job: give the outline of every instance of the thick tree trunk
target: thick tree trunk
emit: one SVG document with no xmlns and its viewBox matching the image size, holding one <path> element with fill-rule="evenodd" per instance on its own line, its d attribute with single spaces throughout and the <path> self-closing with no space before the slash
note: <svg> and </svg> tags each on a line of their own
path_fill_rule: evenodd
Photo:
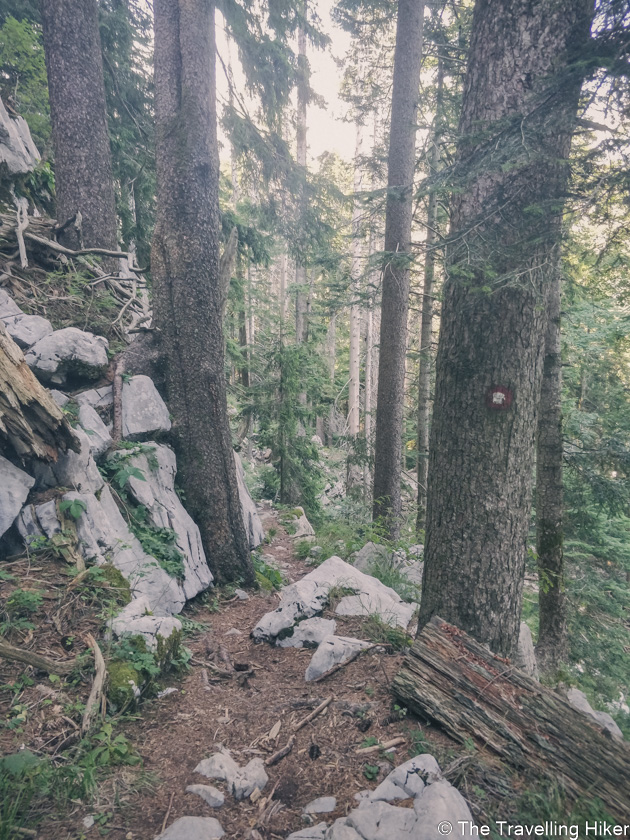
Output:
<svg viewBox="0 0 630 840">
<path fill-rule="evenodd" d="M 572 707 L 566 699 L 546 688 L 451 625 L 435 617 L 424 628 L 406 657 L 403 667 L 392 683 L 392 692 L 420 717 L 436 722 L 456 741 L 463 743 L 473 738 L 485 752 L 489 750 L 520 771 L 526 771 L 535 781 L 544 776 L 561 783 L 570 797 L 587 802 L 596 797 L 602 801 L 606 811 L 622 822 L 627 821 L 630 801 L 630 753 L 627 744 L 615 741 L 586 716 Z"/>
<path fill-rule="evenodd" d="M 393 539 L 397 538 L 400 526 L 401 504 L 401 460 L 405 362 L 407 346 L 407 324 L 409 293 L 409 259 L 412 213 L 412 196 L 415 160 L 416 117 L 421 60 L 424 4 L 418 0 L 399 0 L 395 49 L 388 173 L 388 191 L 386 211 L 382 305 L 375 443 L 375 459 L 373 509 L 374 519 L 382 519 Z"/>
<path fill-rule="evenodd" d="M 152 252 L 155 318 L 166 363 L 166 377 L 181 483 L 185 491 L 189 510 L 198 524 L 211 569 L 220 582 L 241 580 L 250 585 L 255 580 L 242 518 L 227 410 L 222 317 L 229 279 L 219 271 L 218 158 L 216 133 L 214 4 L 203 0 L 155 0 L 156 159 L 158 184 L 157 217 Z"/>
<path fill-rule="evenodd" d="M 568 170 L 567 162 L 580 87 L 579 65 L 572 69 L 573 55 L 580 55 L 588 36 L 593 0 L 547 0 L 533 4 L 528 0 L 478 0 L 475 7 L 468 70 L 465 86 L 456 172 L 461 180 L 452 203 L 450 242 L 436 370 L 436 387 L 430 447 L 425 564 L 419 628 L 437 613 L 502 654 L 509 655 L 517 643 L 532 488 L 534 441 L 543 364 L 549 269 L 556 259 Z"/>
<path fill-rule="evenodd" d="M 568 652 L 563 552 L 563 490 L 562 467 L 563 451 L 561 401 L 562 380 L 560 315 L 561 309 L 561 281 L 560 266 L 556 266 L 550 281 L 551 285 L 547 309 L 548 320 L 545 341 L 545 353 L 537 432 L 536 487 L 536 528 L 539 581 L 539 635 L 536 650 L 538 665 L 542 672 L 554 672 L 567 658 Z"/>
<path fill-rule="evenodd" d="M 417 449 L 418 453 L 417 474 L 418 488 L 416 529 L 418 533 L 425 528 L 427 489 L 430 415 L 430 390 L 432 359 L 433 315 L 433 289 L 435 273 L 435 250 L 437 239 L 437 194 L 432 190 L 428 197 L 426 242 L 419 356 L 417 430 Z M 443 63 L 440 57 L 438 61 L 436 110 L 435 125 L 430 161 L 430 170 L 432 175 L 436 174 L 439 166 L 440 153 L 439 149 L 443 86 Z"/>
<path fill-rule="evenodd" d="M 62 224 L 80 214 L 80 231 L 71 223 L 58 238 L 65 246 L 75 249 L 86 246 L 116 249 L 117 244 L 114 188 L 107 122 L 97 4 L 96 0 L 42 0 L 40 5 L 50 101 L 54 159 L 57 221 Z"/>
<path fill-rule="evenodd" d="M 306 193 L 305 188 L 307 157 L 307 126 L 308 76 L 308 62 L 306 54 L 306 33 L 304 25 L 300 25 L 298 31 L 298 67 L 296 133 L 296 158 L 304 182 L 301 187 L 300 202 L 300 213 L 303 221 L 305 216 Z M 295 313 L 296 323 L 296 344 L 305 343 L 308 328 L 307 321 L 307 299 L 308 295 L 306 271 L 306 262 L 304 254 L 299 254 L 296 260 L 296 269 L 295 273 L 296 293 Z M 308 5 L 307 0 L 302 0 L 302 14 L 305 21 L 308 13 Z"/>
</svg>

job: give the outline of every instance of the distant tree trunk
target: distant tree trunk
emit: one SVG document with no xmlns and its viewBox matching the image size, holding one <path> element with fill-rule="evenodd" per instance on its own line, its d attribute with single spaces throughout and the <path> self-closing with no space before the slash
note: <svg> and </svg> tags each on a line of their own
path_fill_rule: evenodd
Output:
<svg viewBox="0 0 630 840">
<path fill-rule="evenodd" d="M 435 246 L 437 239 L 437 197 L 434 189 L 429 193 L 427 213 L 426 251 L 425 258 L 419 360 L 418 390 L 417 449 L 418 454 L 417 473 L 418 488 L 416 529 L 419 533 L 425 528 L 428 469 L 430 410 L 430 394 L 433 324 L 433 288 L 435 272 Z M 439 121 L 441 117 L 443 86 L 443 62 L 440 56 L 438 63 L 435 127 L 430 162 L 431 175 L 436 174 L 439 164 L 439 144 L 440 140 Z"/>
<path fill-rule="evenodd" d="M 66 247 L 78 248 L 82 245 L 112 249 L 117 248 L 117 229 L 111 156 L 108 133 L 97 4 L 96 0 L 42 0 L 40 4 L 50 103 L 54 158 L 57 221 L 62 225 L 80 214 L 80 228 L 70 223 L 58 237 Z"/>
<path fill-rule="evenodd" d="M 366 326 L 366 336 L 364 402 L 364 427 L 366 458 L 367 462 L 364 469 L 364 480 L 365 495 L 368 499 L 372 489 L 372 471 L 370 466 L 372 450 L 372 410 L 373 390 L 372 386 L 373 372 L 374 330 L 374 317 L 372 297 L 369 296 L 365 312 Z"/>
<path fill-rule="evenodd" d="M 326 346 L 329 374 L 331 385 L 335 382 L 336 341 L 336 326 L 337 312 L 331 312 L 327 333 Z M 329 447 L 332 447 L 334 442 L 335 420 L 335 405 L 331 402 L 328 419 L 326 425 L 326 442 Z"/>
<path fill-rule="evenodd" d="M 549 268 L 556 261 L 568 172 L 568 159 L 580 88 L 580 57 L 587 43 L 593 0 L 476 0 L 460 127 L 456 170 L 461 180 L 452 202 L 450 240 L 436 371 L 436 385 L 430 447 L 425 562 L 419 628 L 435 614 L 460 627 L 498 654 L 511 655 L 518 638 L 533 473 L 534 439 L 543 367 Z"/>
<path fill-rule="evenodd" d="M 243 522 L 227 412 L 222 316 L 230 277 L 219 271 L 218 159 L 216 129 L 214 4 L 205 0 L 154 0 L 155 28 L 156 152 L 158 192 L 156 225 L 152 250 L 155 320 L 165 359 L 167 388 L 178 457 L 179 474 L 189 510 L 199 526 L 210 567 L 220 582 L 241 580 L 249 585 L 255 581 Z"/>
<path fill-rule="evenodd" d="M 302 221 L 304 225 L 306 198 L 305 186 L 307 158 L 307 126 L 308 76 L 308 63 L 306 55 L 306 33 L 304 25 L 300 25 L 298 31 L 298 73 L 297 96 L 296 133 L 297 146 L 296 153 L 297 164 L 301 169 L 301 176 L 304 181 L 300 189 L 299 203 Z M 296 328 L 296 343 L 301 344 L 305 342 L 307 334 L 307 299 L 308 295 L 306 273 L 306 262 L 304 254 L 299 254 L 296 260 L 295 280 L 296 284 L 296 302 L 295 306 Z M 302 0 L 302 14 L 305 21 L 308 13 L 308 5 L 307 0 Z"/>
<path fill-rule="evenodd" d="M 562 380 L 560 315 L 561 311 L 561 283 L 560 266 L 556 266 L 552 279 L 547 309 L 548 320 L 545 341 L 545 352 L 537 431 L 536 488 L 536 537 L 539 579 L 539 632 L 536 654 L 540 671 L 549 673 L 555 671 L 567 658 L 568 652 L 563 551 L 563 490 L 562 467 L 563 451 L 561 401 Z"/>
<path fill-rule="evenodd" d="M 409 261 L 415 157 L 416 119 L 422 47 L 424 3 L 413 0 L 399 0 L 395 49 L 388 173 L 388 187 L 384 249 L 386 253 L 383 274 L 380 349 L 376 419 L 373 518 L 383 520 L 393 540 L 399 535 L 401 508 L 401 464 L 405 361 L 407 346 L 407 323 L 409 296 Z"/>
<path fill-rule="evenodd" d="M 347 489 L 351 491 L 361 483 L 361 470 L 356 461 L 355 441 L 360 432 L 360 364 L 361 330 L 360 281 L 362 268 L 361 263 L 362 252 L 361 207 L 357 195 L 362 191 L 362 168 L 361 161 L 363 132 L 361 123 L 357 117 L 355 132 L 354 190 L 355 196 L 352 220 L 352 247 L 350 305 L 349 381 L 348 410 L 348 434 L 350 439 L 347 468 Z"/>
</svg>

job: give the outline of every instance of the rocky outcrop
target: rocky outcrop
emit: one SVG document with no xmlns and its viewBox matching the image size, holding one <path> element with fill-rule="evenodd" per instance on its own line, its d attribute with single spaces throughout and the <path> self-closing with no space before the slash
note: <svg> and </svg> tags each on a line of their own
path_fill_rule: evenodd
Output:
<svg viewBox="0 0 630 840">
<path fill-rule="evenodd" d="M 354 657 L 358 651 L 371 647 L 370 643 L 353 638 L 330 635 L 323 639 L 317 648 L 305 672 L 305 680 L 309 682 L 317 679 L 337 665 L 345 663 Z"/>
<path fill-rule="evenodd" d="M 18 345 L 23 349 L 27 349 L 42 339 L 53 333 L 53 328 L 50 322 L 46 319 L 40 316 L 20 313 L 6 318 L 2 318 L 8 333 Z"/>
<path fill-rule="evenodd" d="M 62 386 L 69 382 L 85 379 L 98 379 L 106 370 L 108 363 L 107 350 L 109 345 L 107 339 L 73 327 L 69 327 L 54 332 L 43 338 L 31 347 L 25 358 L 27 363 L 43 383 Z"/>
<path fill-rule="evenodd" d="M 256 506 L 246 485 L 243 465 L 239 455 L 235 451 L 234 455 L 236 468 L 238 488 L 242 512 L 246 533 L 248 537 L 250 549 L 254 549 L 263 543 L 265 537 L 265 533 L 257 511 Z"/>
<path fill-rule="evenodd" d="M 16 467 L 4 457 L 0 456 L 0 537 L 11 527 L 19 513 L 35 480 L 22 470 Z"/>
<path fill-rule="evenodd" d="M 168 432 L 171 428 L 171 424 L 168 409 L 150 378 L 144 375 L 137 375 L 124 382 L 122 388 L 122 437 L 128 440 L 144 440 L 150 437 Z"/>
<path fill-rule="evenodd" d="M 33 170 L 39 160 L 39 153 L 33 141 L 27 124 L 23 117 L 14 118 L 9 115 L 4 104 L 0 98 L 0 165 L 4 165 L 9 176 L 23 175 Z"/>
</svg>

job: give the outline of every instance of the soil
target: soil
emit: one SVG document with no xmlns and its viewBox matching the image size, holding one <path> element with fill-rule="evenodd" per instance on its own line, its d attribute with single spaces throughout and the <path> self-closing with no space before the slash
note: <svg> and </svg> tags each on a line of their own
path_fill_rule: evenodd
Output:
<svg viewBox="0 0 630 840">
<path fill-rule="evenodd" d="M 185 615 L 196 622 L 196 631 L 184 641 L 193 654 L 188 674 L 171 682 L 176 691 L 166 696 L 144 701 L 134 713 L 121 717 L 115 731 L 124 733 L 142 758 L 141 765 L 115 767 L 99 786 L 92 804 L 77 803 L 70 814 L 47 814 L 36 832 L 40 840 L 93 839 L 106 832 L 132 840 L 151 840 L 178 817 L 186 815 L 213 816 L 220 820 L 227 838 L 283 838 L 309 824 L 301 813 L 306 804 L 317 797 L 332 795 L 337 797 L 337 811 L 322 818 L 329 822 L 356 806 L 355 793 L 376 786 L 395 765 L 420 752 L 434 753 L 444 770 L 452 762 L 449 778 L 456 783 L 478 817 L 482 809 L 472 778 L 485 774 L 486 789 L 492 782 L 491 764 L 469 773 L 472 757 L 457 757 L 448 738 L 394 706 L 388 687 L 401 661 L 402 653 L 380 644 L 319 683 L 306 683 L 303 676 L 313 651 L 256 644 L 249 635 L 259 618 L 279 604 L 278 592 L 259 590 L 243 601 L 229 591 L 188 606 Z M 226 791 L 225 805 L 216 811 L 185 788 L 192 784 L 210 784 L 225 790 L 225 784 L 194 773 L 197 763 L 223 747 L 242 765 L 257 755 L 264 760 L 287 744 L 296 725 L 329 696 L 333 698 L 327 709 L 298 732 L 291 753 L 267 770 L 270 779 L 259 800 L 236 803 Z M 42 689 L 34 685 L 22 690 L 18 701 L 29 708 L 28 720 L 20 730 L 0 729 L 0 751 L 8 754 L 24 744 L 41 753 L 56 754 L 66 747 L 64 740 L 76 738 L 76 721 L 61 713 L 59 701 L 43 704 Z M 38 626 L 33 649 L 58 658 L 70 658 L 86 648 L 81 636 L 96 629 L 95 604 L 74 600 L 74 613 L 57 629 L 53 621 Z M 295 556 L 292 540 L 269 507 L 263 509 L 265 528 L 276 528 L 275 536 L 263 551 L 274 558 L 288 582 L 306 575 L 310 568 Z M 0 662 L 0 680 L 5 690 L 0 693 L 0 714 L 10 719 L 10 700 L 15 705 L 15 694 L 5 689 L 24 671 L 23 665 Z M 370 639 L 362 620 L 337 617 L 337 634 Z M 362 746 L 389 741 L 400 735 L 405 742 L 390 753 L 357 754 Z M 46 571 L 40 563 L 19 580 L 21 587 L 45 571 L 58 580 L 61 565 L 51 563 Z M 85 702 L 91 679 L 72 688 L 73 698 Z M 63 650 L 59 631 L 75 640 L 71 654 Z M 97 818 L 94 826 L 86 830 L 82 821 L 89 814 Z M 40 684 L 52 688 L 45 675 L 38 675 Z M 217 668 L 231 673 L 227 678 L 218 675 Z"/>
</svg>

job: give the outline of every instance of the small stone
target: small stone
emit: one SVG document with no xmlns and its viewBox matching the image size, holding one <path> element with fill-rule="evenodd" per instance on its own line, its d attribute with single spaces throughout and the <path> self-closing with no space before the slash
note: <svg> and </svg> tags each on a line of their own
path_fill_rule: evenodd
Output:
<svg viewBox="0 0 630 840">
<path fill-rule="evenodd" d="M 161 699 L 174 693 L 178 693 L 178 689 L 174 687 L 169 687 L 157 693 L 157 699 Z"/>
<path fill-rule="evenodd" d="M 234 594 L 238 599 L 242 601 L 246 601 L 250 599 L 248 593 L 241 589 L 236 589 L 234 590 Z"/>
<path fill-rule="evenodd" d="M 214 753 L 210 758 L 202 760 L 193 771 L 212 779 L 224 780 L 231 784 L 239 772 L 239 766 L 227 752 Z"/>
<path fill-rule="evenodd" d="M 195 794 L 202 798 L 210 807 L 219 808 L 223 806 L 225 801 L 224 794 L 216 788 L 210 785 L 194 784 L 186 787 L 186 792 Z"/>
<path fill-rule="evenodd" d="M 329 796 L 327 797 L 320 797 L 310 802 L 304 806 L 303 811 L 304 814 L 324 814 L 333 812 L 337 805 L 337 801 L 335 797 Z"/>
<path fill-rule="evenodd" d="M 219 840 L 224 836 L 224 832 L 219 822 L 214 818 L 206 817 L 186 816 L 178 819 L 161 834 L 154 839 L 157 840 Z"/>
<path fill-rule="evenodd" d="M 232 628 L 226 632 L 225 635 L 228 636 L 237 636 L 242 635 L 242 631 L 236 628 Z"/>
<path fill-rule="evenodd" d="M 144 375 L 131 376 L 130 380 L 123 383 L 121 400 L 122 410 L 122 434 L 125 439 L 134 440 L 140 440 L 146 437 L 169 431 L 171 427 L 171 423 L 168 410 L 151 379 Z"/>
<path fill-rule="evenodd" d="M 239 770 L 231 785 L 232 794 L 237 801 L 249 797 L 257 787 L 261 791 L 264 789 L 268 781 L 268 776 L 265 770 L 263 760 L 259 758 L 253 758 L 246 766 Z"/>
<path fill-rule="evenodd" d="M 324 821 L 314 826 L 309 827 L 293 833 L 288 836 L 285 840 L 324 840 L 325 835 L 328 827 Z"/>
<path fill-rule="evenodd" d="M 321 556 L 323 552 L 323 547 L 318 545 L 316 545 L 311 547 L 309 551 L 309 555 L 312 557 L 317 558 Z"/>
<path fill-rule="evenodd" d="M 95 820 L 93 815 L 89 815 L 85 817 L 84 817 L 82 821 L 83 826 L 87 829 L 90 829 L 95 824 Z"/>
</svg>

